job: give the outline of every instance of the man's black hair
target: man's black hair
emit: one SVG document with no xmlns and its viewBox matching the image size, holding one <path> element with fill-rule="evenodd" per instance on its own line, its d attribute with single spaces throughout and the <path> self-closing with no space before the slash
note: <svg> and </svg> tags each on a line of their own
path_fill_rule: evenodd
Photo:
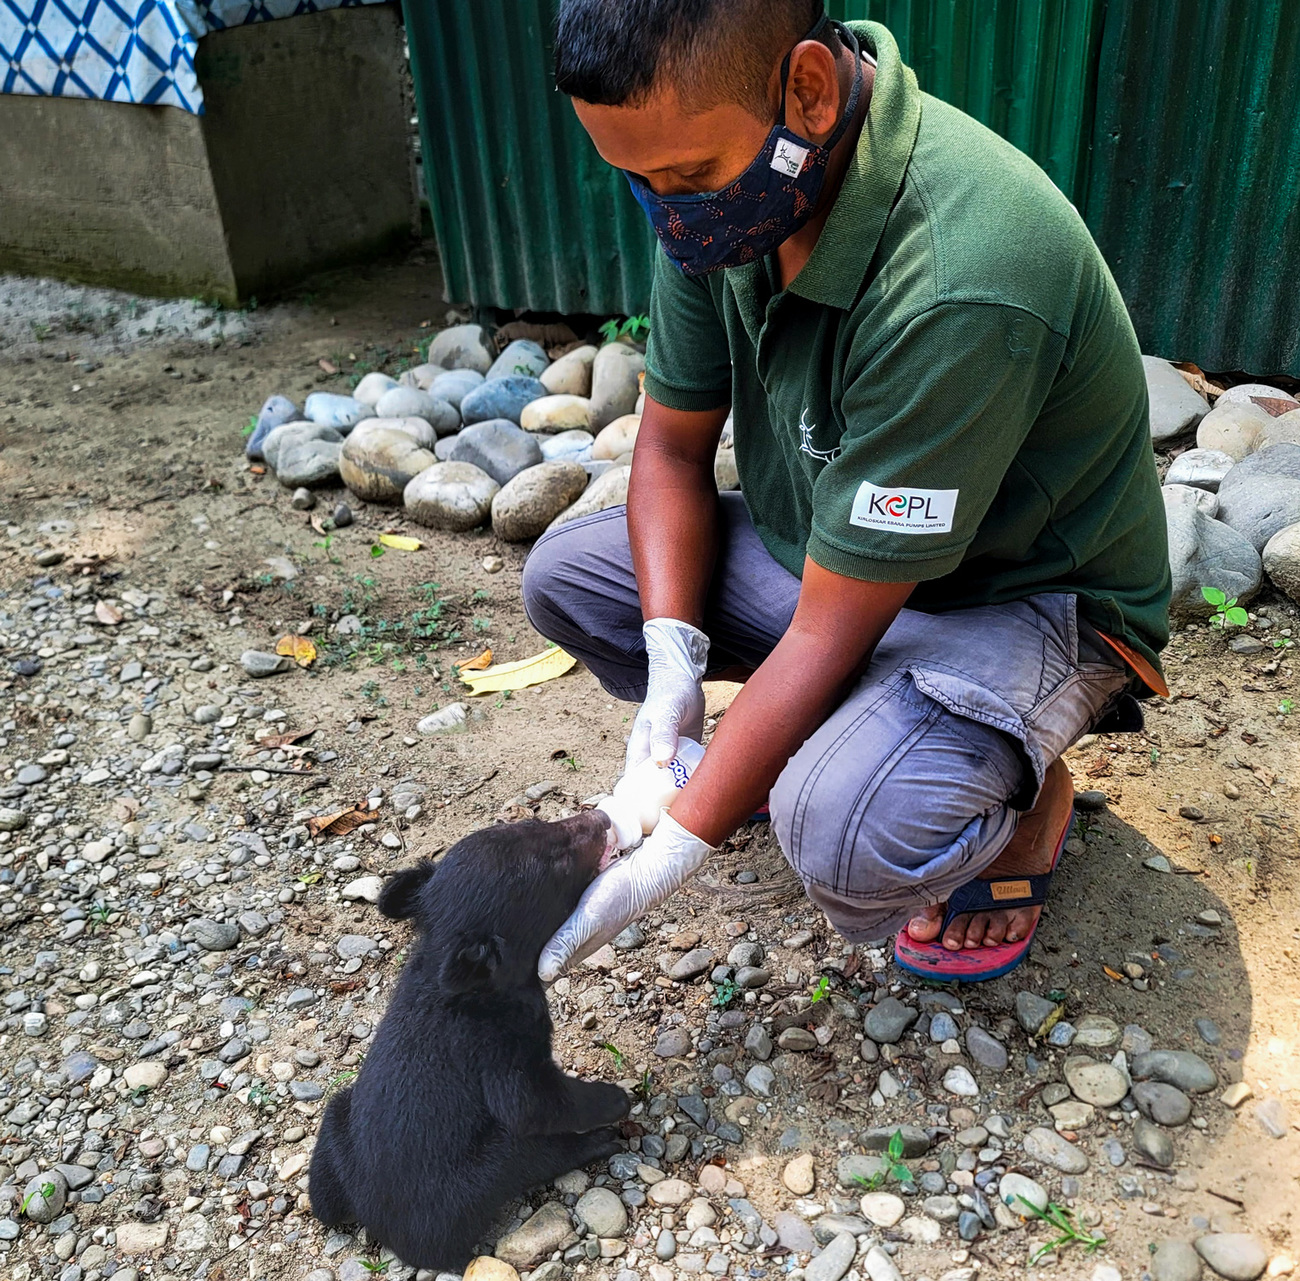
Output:
<svg viewBox="0 0 1300 1281">
<path fill-rule="evenodd" d="M 771 112 L 770 86 L 773 69 L 788 50 L 808 34 L 823 13 L 823 0 L 561 0 L 556 26 L 555 71 L 560 91 L 587 103 L 612 106 L 637 105 L 662 84 L 671 83 L 688 109 L 703 111 L 724 101 L 734 101 L 762 119 Z M 828 28 L 824 37 L 834 50 L 839 44 Z"/>
</svg>

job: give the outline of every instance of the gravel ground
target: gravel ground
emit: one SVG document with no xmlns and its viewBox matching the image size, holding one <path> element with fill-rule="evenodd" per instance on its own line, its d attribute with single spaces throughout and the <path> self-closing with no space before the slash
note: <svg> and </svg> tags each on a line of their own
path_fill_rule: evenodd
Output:
<svg viewBox="0 0 1300 1281">
<path fill-rule="evenodd" d="M 538 649 L 517 602 L 521 551 L 483 535 L 428 535 L 423 552 L 370 557 L 392 514 L 363 504 L 329 545 L 240 454 L 239 429 L 268 393 L 339 385 L 316 362 L 356 364 L 367 341 L 397 352 L 436 310 L 437 279 L 419 263 L 338 277 L 309 311 L 217 351 L 167 342 L 114 354 L 76 396 L 59 362 L 38 358 L 3 366 L 11 393 L 0 413 L 0 485 L 9 524 L 0 563 L 0 1275 L 15 1281 L 163 1278 L 342 1281 L 413 1275 L 365 1239 L 325 1230 L 310 1217 L 305 1178 L 322 1103 L 359 1068 L 400 964 L 407 933 L 372 907 L 384 875 L 490 821 L 565 814 L 613 781 L 628 717 L 582 672 L 509 698 L 475 700 L 461 730 L 421 737 L 417 719 L 456 698 L 448 663 L 490 643 L 503 660 Z M 1150 709 L 1146 735 L 1086 741 L 1068 756 L 1083 808 L 1030 962 L 1005 980 L 960 992 L 915 987 L 881 950 L 844 945 L 805 900 L 764 826 L 739 833 L 694 884 L 552 989 L 557 1055 L 567 1069 L 622 1082 L 637 1095 L 624 1154 L 537 1191 L 483 1228 L 474 1281 L 667 1281 L 699 1275 L 799 1281 L 958 1281 L 1056 1271 L 1098 1281 L 1287 1275 L 1296 1246 L 1296 929 L 1295 732 L 1278 704 L 1292 686 L 1286 654 L 1234 655 L 1217 634 L 1181 631 L 1170 660 L 1175 697 Z M 310 633 L 320 653 L 314 665 L 255 680 L 240 659 L 290 631 Z M 1105 1247 L 1068 1246 L 1028 1262 L 1054 1235 L 1015 1196 L 1066 1206 Z M 1249 632 L 1267 640 L 1291 630 L 1295 609 L 1278 598 L 1261 606 Z M 364 822 L 347 833 L 313 835 L 323 818 L 362 806 Z M 710 687 L 710 714 L 724 714 L 732 688 Z"/>
</svg>

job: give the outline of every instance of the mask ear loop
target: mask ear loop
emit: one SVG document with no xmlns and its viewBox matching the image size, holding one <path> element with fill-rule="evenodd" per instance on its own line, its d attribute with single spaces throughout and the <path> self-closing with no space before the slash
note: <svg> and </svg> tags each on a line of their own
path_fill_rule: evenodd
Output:
<svg viewBox="0 0 1300 1281">
<path fill-rule="evenodd" d="M 841 22 L 831 20 L 825 12 L 800 43 L 819 38 L 824 29 L 829 26 L 833 28 L 839 38 L 854 53 L 855 75 L 850 95 L 840 121 L 832 135 L 823 146 L 827 149 L 833 148 L 843 136 L 851 121 L 860 99 L 863 82 L 862 58 L 860 42 L 851 30 Z M 786 111 L 788 84 L 788 75 L 793 48 L 783 58 L 781 69 L 781 97 L 777 126 L 786 128 Z"/>
</svg>

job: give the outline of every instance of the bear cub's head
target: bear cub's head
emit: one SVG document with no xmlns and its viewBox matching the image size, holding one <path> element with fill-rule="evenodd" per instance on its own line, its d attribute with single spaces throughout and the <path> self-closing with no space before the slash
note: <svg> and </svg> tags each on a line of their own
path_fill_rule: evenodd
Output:
<svg viewBox="0 0 1300 1281">
<path fill-rule="evenodd" d="M 421 949 L 432 949 L 442 989 L 450 995 L 490 989 L 504 990 L 537 984 L 536 967 L 542 948 L 573 911 L 587 887 L 615 853 L 609 818 L 593 809 L 557 822 L 531 821 L 495 825 L 474 833 L 454 845 L 437 863 L 425 860 L 387 879 L 379 900 L 379 910 L 390 919 L 413 919 L 422 934 Z"/>
</svg>

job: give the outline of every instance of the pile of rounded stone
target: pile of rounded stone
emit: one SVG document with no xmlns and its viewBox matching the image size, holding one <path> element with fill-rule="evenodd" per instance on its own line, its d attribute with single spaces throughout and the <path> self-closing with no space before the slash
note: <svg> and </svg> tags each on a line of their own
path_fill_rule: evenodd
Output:
<svg viewBox="0 0 1300 1281">
<path fill-rule="evenodd" d="M 488 333 L 479 325 L 458 325 L 438 333 L 428 349 L 428 362 L 404 372 L 399 381 L 379 372 L 364 375 L 351 396 L 317 393 L 308 397 L 303 410 L 281 395 L 268 399 L 245 449 L 251 459 L 264 459 L 287 489 L 310 489 L 342 482 L 359 497 L 375 504 L 403 506 L 409 519 L 427 527 L 458 532 L 488 524 L 504 541 L 527 541 L 562 523 L 624 503 L 643 399 L 639 384 L 645 365 L 641 350 L 625 341 L 575 347 L 553 362 L 538 343 L 523 339 L 511 342 L 494 358 Z M 739 487 L 730 440 L 719 447 L 715 475 L 720 489 Z"/>
<path fill-rule="evenodd" d="M 1163 484 L 1174 588 L 1171 614 L 1183 618 L 1203 618 L 1212 610 L 1201 594 L 1201 587 L 1214 587 L 1244 605 L 1256 596 L 1267 577 L 1292 600 L 1300 603 L 1300 401 L 1284 390 L 1264 384 L 1243 384 L 1226 389 L 1212 406 L 1171 363 L 1157 358 L 1144 356 L 1150 397 L 1152 440 L 1159 450 L 1174 450 L 1195 432 L 1195 447 L 1175 454 Z"/>
</svg>

